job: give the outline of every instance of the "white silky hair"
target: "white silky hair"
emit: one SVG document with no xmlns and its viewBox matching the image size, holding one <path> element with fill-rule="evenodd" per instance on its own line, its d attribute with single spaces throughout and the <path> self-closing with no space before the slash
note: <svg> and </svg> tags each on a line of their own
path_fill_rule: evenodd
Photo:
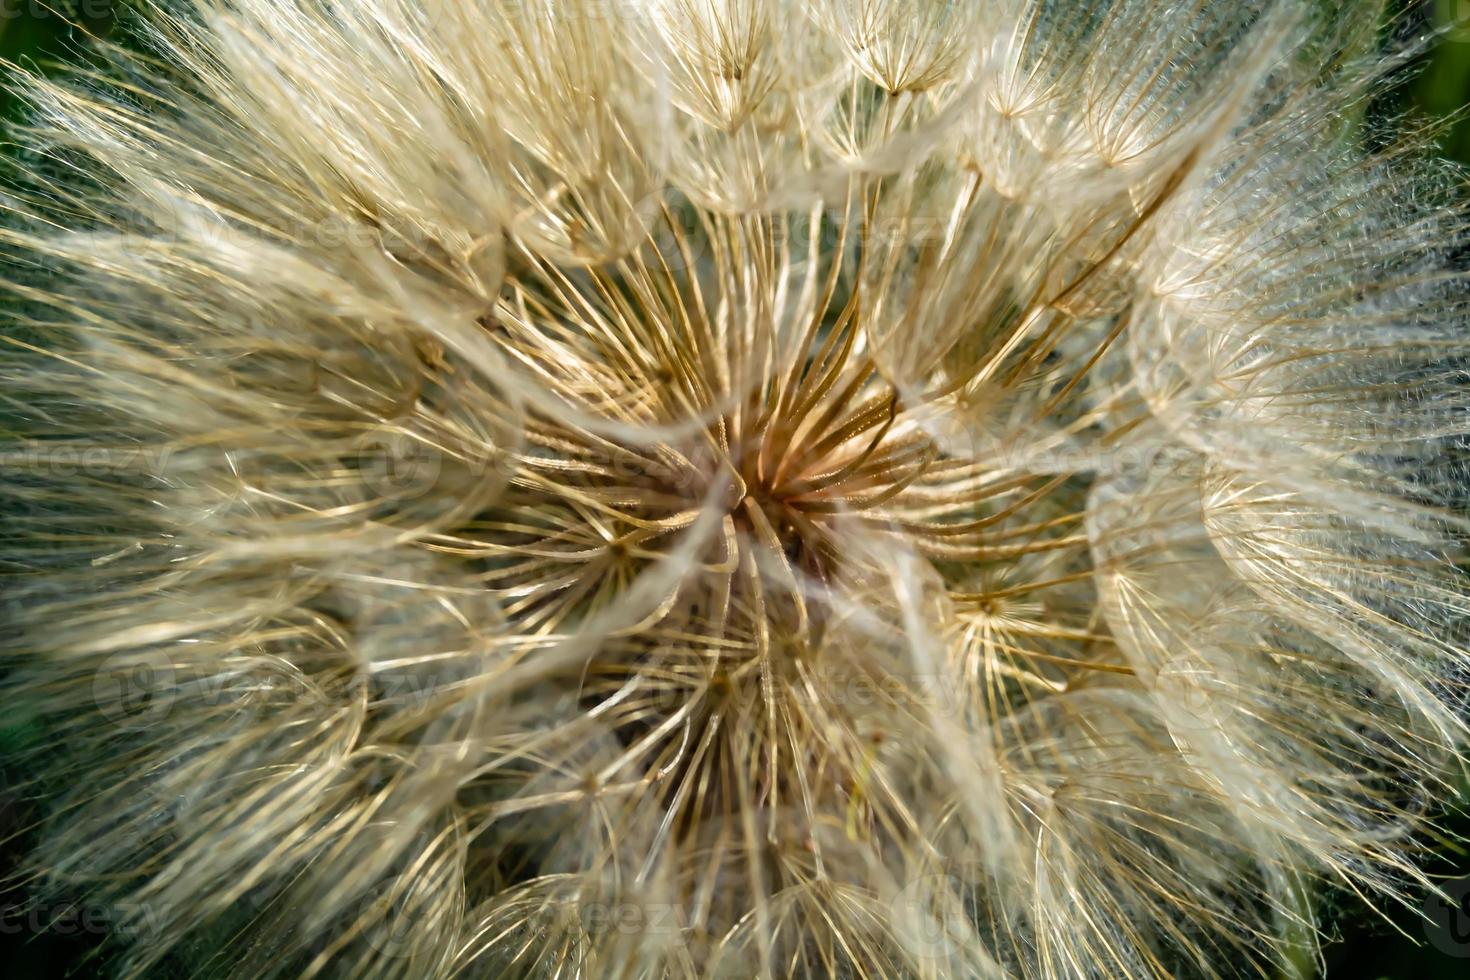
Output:
<svg viewBox="0 0 1470 980">
<path fill-rule="evenodd" d="M 1366 105 L 1404 59 L 1378 49 L 1379 3 L 1012 0 L 149 0 L 136 19 L 142 52 L 100 47 L 98 67 L 26 81 L 25 176 L 6 195 L 3 434 L 8 698 L 34 720 L 35 889 L 120 909 L 122 975 L 310 978 L 1231 977 L 1311 961 L 1321 894 L 1343 888 L 1385 903 L 1426 888 L 1415 845 L 1462 766 L 1466 665 L 1467 246 L 1460 176 L 1429 157 L 1424 137 L 1367 140 Z"/>
</svg>

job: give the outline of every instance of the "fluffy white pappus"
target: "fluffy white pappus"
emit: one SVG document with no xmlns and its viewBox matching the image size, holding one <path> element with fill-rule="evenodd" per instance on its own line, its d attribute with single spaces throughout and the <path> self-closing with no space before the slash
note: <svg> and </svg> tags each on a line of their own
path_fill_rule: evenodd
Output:
<svg viewBox="0 0 1470 980">
<path fill-rule="evenodd" d="M 1378 49 L 1378 4 L 1117 2 L 877 0 L 162 0 L 144 4 L 132 50 L 104 48 L 88 70 L 23 83 L 32 112 L 1 238 L 12 319 L 3 331 L 6 698 L 31 720 L 37 828 L 26 871 L 35 890 L 118 909 L 121 975 L 255 978 L 1219 977 L 1298 968 L 1316 954 L 1316 901 L 1340 888 L 1386 902 L 1425 887 L 1414 846 L 1458 772 L 1464 739 L 1470 333 L 1461 186 L 1412 139 L 1368 141 L 1365 107 L 1400 61 Z"/>
</svg>

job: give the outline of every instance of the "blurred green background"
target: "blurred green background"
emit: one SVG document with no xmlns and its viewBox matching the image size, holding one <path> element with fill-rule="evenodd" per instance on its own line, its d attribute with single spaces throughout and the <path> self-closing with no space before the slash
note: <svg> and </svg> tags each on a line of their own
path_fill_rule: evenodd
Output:
<svg viewBox="0 0 1470 980">
<path fill-rule="evenodd" d="M 1451 842 L 1454 837 L 1470 837 L 1470 816 L 1458 810 L 1445 821 L 1446 837 L 1435 846 L 1432 871 L 1443 883 L 1453 902 L 1427 896 L 1422 905 L 1373 913 L 1350 895 L 1334 896 L 1328 903 L 1329 931 L 1337 940 L 1328 948 L 1326 980 L 1465 980 L 1470 977 L 1470 851 Z M 1412 114 L 1446 121 L 1440 144 L 1445 155 L 1470 166 L 1470 0 L 1407 0 L 1394 5 L 1399 36 L 1412 37 L 1431 29 L 1442 32 L 1419 60 L 1419 71 L 1377 106 L 1382 115 Z M 46 925 L 16 907 L 24 895 L 0 892 L 0 980 L 89 980 L 106 976 L 96 957 L 105 930 L 99 916 L 79 911 Z M 0 59 L 47 71 L 78 59 L 78 46 L 88 35 L 109 36 L 129 0 L 0 0 Z M 14 849 L 4 844 L 25 825 L 24 806 L 12 772 L 5 769 L 4 719 L 0 715 L 0 878 L 13 869 Z M 22 109 L 6 90 L 0 97 L 0 115 L 7 127 L 20 116 Z M 0 152 L 0 167 L 11 166 L 9 140 Z M 11 68 L 0 65 L 0 78 L 8 77 Z"/>
</svg>

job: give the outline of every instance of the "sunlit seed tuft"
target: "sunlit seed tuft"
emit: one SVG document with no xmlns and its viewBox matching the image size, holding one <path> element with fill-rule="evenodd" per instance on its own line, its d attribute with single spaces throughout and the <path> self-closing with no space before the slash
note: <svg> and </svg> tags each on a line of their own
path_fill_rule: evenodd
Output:
<svg viewBox="0 0 1470 980">
<path fill-rule="evenodd" d="M 1315 953 L 1314 898 L 1330 886 L 1388 899 L 1422 887 L 1412 844 L 1461 757 L 1465 652 L 1466 240 L 1455 182 L 1412 139 L 1369 152 L 1355 119 L 1400 57 L 1374 53 L 1377 4 L 1225 3 L 879 0 L 197 0 L 142 5 L 147 56 L 107 50 L 105 71 L 26 81 L 30 172 L 8 197 L 6 284 L 18 315 L 3 333 L 5 564 L 15 575 L 9 697 L 37 716 L 35 888 L 119 909 L 125 974 L 254 978 L 1147 977 L 1246 975 Z"/>
</svg>

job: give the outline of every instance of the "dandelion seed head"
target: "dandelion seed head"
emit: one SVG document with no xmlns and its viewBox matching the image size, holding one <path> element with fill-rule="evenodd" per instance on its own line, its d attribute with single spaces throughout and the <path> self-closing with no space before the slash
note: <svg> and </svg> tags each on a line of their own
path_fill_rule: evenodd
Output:
<svg viewBox="0 0 1470 980">
<path fill-rule="evenodd" d="M 28 82 L 30 179 L 11 191 L 7 285 L 22 313 L 6 334 L 7 433 L 29 461 L 0 478 L 14 526 L 2 553 L 18 575 L 12 692 L 40 717 L 43 813 L 32 865 L 40 886 L 141 911 L 123 968 L 138 977 L 169 964 L 218 977 L 1022 977 L 1228 975 L 1312 952 L 1314 894 L 1338 886 L 1389 900 L 1421 885 L 1412 843 L 1459 762 L 1463 725 L 1464 233 L 1453 180 L 1409 139 L 1372 152 L 1346 123 L 1392 69 L 1359 8 L 1328 15 L 1309 5 L 819 0 L 442 0 L 198 0 L 148 7 L 137 24 L 148 54 L 108 50 L 105 71 Z M 61 475 L 60 448 L 125 462 Z"/>
</svg>

